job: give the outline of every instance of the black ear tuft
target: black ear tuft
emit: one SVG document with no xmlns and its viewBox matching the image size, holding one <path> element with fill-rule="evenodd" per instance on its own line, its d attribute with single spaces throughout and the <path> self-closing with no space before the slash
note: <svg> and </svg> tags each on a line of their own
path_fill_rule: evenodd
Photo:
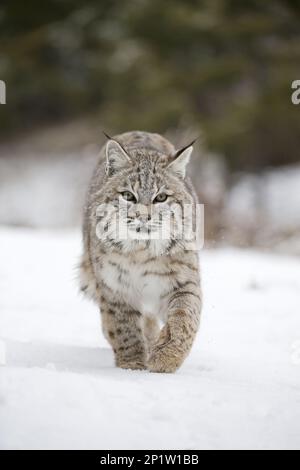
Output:
<svg viewBox="0 0 300 470">
<path fill-rule="evenodd" d="M 200 138 L 198 137 L 196 138 L 192 141 L 192 142 L 185 146 L 177 150 L 173 157 L 173 159 L 176 159 L 178 157 L 186 150 L 190 147 L 194 145 L 194 143 Z"/>
<path fill-rule="evenodd" d="M 112 137 L 111 137 L 104 131 L 102 131 L 102 132 L 107 139 L 109 140 L 113 140 Z"/>
</svg>

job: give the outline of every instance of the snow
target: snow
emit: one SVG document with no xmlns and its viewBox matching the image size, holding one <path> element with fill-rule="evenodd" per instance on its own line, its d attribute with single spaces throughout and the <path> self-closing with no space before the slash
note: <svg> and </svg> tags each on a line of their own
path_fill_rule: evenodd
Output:
<svg viewBox="0 0 300 470">
<path fill-rule="evenodd" d="M 153 374 L 142 371 L 125 371 L 114 368 L 112 353 L 102 336 L 97 308 L 77 294 L 75 266 L 80 252 L 80 235 L 76 232 L 49 232 L 0 228 L 0 448 L 5 449 L 167 449 L 300 449 L 300 259 L 229 249 L 203 252 L 201 256 L 205 305 L 200 333 L 190 356 L 181 369 L 175 375 Z"/>
<path fill-rule="evenodd" d="M 274 169 L 270 169 L 259 174 L 246 174 L 240 177 L 228 193 L 223 216 L 227 232 L 227 238 L 236 242 L 247 241 L 257 246 L 263 246 L 287 254 L 300 254 L 300 214 L 299 210 L 300 202 L 300 164 Z"/>
</svg>

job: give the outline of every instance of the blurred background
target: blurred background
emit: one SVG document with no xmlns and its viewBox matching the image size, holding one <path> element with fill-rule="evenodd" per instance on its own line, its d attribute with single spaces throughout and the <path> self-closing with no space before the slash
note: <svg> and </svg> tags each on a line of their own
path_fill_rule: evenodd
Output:
<svg viewBox="0 0 300 470">
<path fill-rule="evenodd" d="M 101 130 L 114 134 L 136 129 L 160 132 L 180 147 L 199 135 L 191 170 L 201 202 L 206 203 L 206 238 L 208 246 L 223 245 L 252 246 L 285 253 L 300 254 L 300 106 L 291 104 L 292 82 L 300 78 L 300 3 L 295 0 L 163 0 L 49 0 L 41 3 L 37 0 L 18 1 L 12 0 L 0 5 L 0 79 L 5 81 L 7 89 L 6 105 L 0 105 L 0 224 L 45 229 L 66 229 L 80 226 L 84 196 L 99 150 L 105 141 Z"/>
</svg>

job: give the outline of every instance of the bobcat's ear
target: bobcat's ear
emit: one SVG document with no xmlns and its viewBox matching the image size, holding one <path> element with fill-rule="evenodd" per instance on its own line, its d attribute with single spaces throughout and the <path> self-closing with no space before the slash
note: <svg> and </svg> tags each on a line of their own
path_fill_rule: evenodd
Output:
<svg viewBox="0 0 300 470">
<path fill-rule="evenodd" d="M 128 167 L 131 162 L 130 158 L 123 147 L 115 140 L 109 140 L 106 146 L 106 173 L 110 176 L 123 168 Z"/>
<path fill-rule="evenodd" d="M 186 168 L 189 162 L 191 154 L 192 154 L 193 148 L 192 144 L 188 145 L 190 146 L 184 147 L 184 148 L 177 151 L 174 156 L 173 159 L 167 168 L 181 178 L 184 179 L 186 174 Z"/>
</svg>

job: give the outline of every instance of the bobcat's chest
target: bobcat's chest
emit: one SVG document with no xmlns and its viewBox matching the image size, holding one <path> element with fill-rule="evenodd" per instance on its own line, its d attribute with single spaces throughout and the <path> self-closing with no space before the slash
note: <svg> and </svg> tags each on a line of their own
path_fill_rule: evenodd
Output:
<svg viewBox="0 0 300 470">
<path fill-rule="evenodd" d="M 128 262 L 120 264 L 109 259 L 104 261 L 100 274 L 105 284 L 120 298 L 144 315 L 161 315 L 165 301 L 164 296 L 171 289 L 171 282 L 168 277 L 160 275 L 158 270 L 152 268 L 148 270 L 146 265 Z"/>
</svg>

